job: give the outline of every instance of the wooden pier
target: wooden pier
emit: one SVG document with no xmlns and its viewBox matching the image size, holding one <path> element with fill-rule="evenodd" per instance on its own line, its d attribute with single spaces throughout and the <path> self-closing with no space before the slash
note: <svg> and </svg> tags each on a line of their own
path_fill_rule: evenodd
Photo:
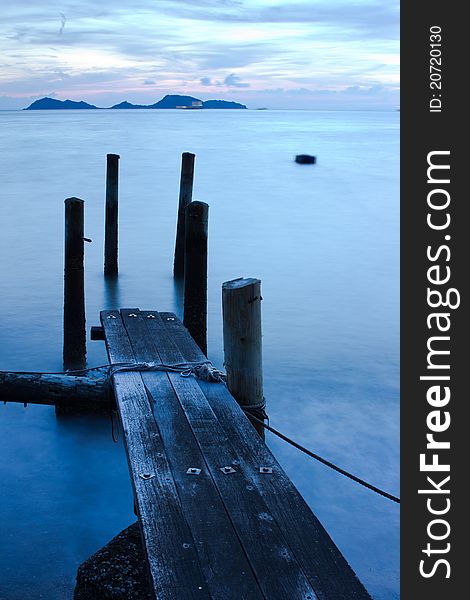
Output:
<svg viewBox="0 0 470 600">
<path fill-rule="evenodd" d="M 370 597 L 340 552 L 248 420 L 223 383 L 211 383 L 173 371 L 127 370 L 133 364 L 171 365 L 184 363 L 199 364 L 208 360 L 175 314 L 131 308 L 100 313 L 110 364 L 123 364 L 111 378 L 123 429 L 128 460 L 153 592 L 157 599 L 180 600 L 193 599 L 348 600 Z"/>
<path fill-rule="evenodd" d="M 86 368 L 84 261 L 84 237 L 84 201 L 74 197 L 65 201 L 64 338 L 64 374 L 0 372 L 0 394 L 5 401 L 53 404 L 60 413 L 84 409 L 110 410 L 116 404 L 121 422 L 144 552 L 148 568 L 149 594 L 157 600 L 362 600 L 371 598 L 348 563 L 264 443 L 265 400 L 263 390 L 261 327 L 261 281 L 254 278 L 239 278 L 222 284 L 223 332 L 226 376 L 213 369 L 207 358 L 207 264 L 208 204 L 191 201 L 194 171 L 194 154 L 183 153 L 174 266 L 175 279 L 184 278 L 184 312 L 183 323 L 175 314 L 135 308 L 101 311 L 101 327 L 91 327 L 91 338 L 105 340 L 110 366 Z M 118 276 L 118 155 L 107 155 L 105 266 L 108 284 Z M 120 599 L 142 597 L 107 582 L 91 596 Z M 90 600 L 88 590 L 78 597 Z"/>
</svg>

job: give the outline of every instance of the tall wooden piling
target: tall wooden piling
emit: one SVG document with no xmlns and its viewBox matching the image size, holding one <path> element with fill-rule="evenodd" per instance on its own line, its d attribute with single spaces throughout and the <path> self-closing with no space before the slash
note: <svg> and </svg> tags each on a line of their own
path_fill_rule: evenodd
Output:
<svg viewBox="0 0 470 600">
<path fill-rule="evenodd" d="M 65 369 L 83 369 L 86 365 L 86 340 L 85 317 L 84 274 L 84 201 L 73 197 L 65 200 L 65 255 L 64 278 L 64 327 L 63 350 L 63 361 Z"/>
<path fill-rule="evenodd" d="M 194 167 L 195 155 L 186 151 L 182 156 L 180 187 L 177 226 L 174 261 L 174 277 L 183 277 L 184 273 L 184 256 L 185 234 L 185 211 L 187 206 L 191 203 L 192 199 L 194 172 Z"/>
<path fill-rule="evenodd" d="M 106 193 L 105 224 L 105 247 L 104 270 L 105 275 L 117 275 L 118 271 L 118 193 L 119 171 L 119 162 L 120 156 L 115 154 L 107 154 Z"/>
<path fill-rule="evenodd" d="M 185 236 L 184 259 L 184 324 L 205 355 L 207 355 L 207 250 L 208 228 L 208 212 L 209 208 L 206 203 L 196 201 L 190 203 L 185 210 Z"/>
<path fill-rule="evenodd" d="M 258 418 L 262 420 L 264 416 L 264 407 L 262 361 L 261 302 L 261 283 L 259 279 L 249 278 L 241 278 L 226 282 L 222 286 L 224 358 L 225 367 L 227 374 L 227 387 L 242 408 L 246 408 L 248 416 L 252 413 Z M 264 427 L 252 418 L 252 424 L 264 439 Z"/>
</svg>

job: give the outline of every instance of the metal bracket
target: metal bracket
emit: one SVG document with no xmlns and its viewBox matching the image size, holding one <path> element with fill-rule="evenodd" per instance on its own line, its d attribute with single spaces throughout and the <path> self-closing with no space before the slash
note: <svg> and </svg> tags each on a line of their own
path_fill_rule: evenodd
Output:
<svg viewBox="0 0 470 600">
<path fill-rule="evenodd" d="M 262 474 L 269 474 L 273 472 L 273 469 L 270 467 L 260 466 L 259 471 Z"/>
<path fill-rule="evenodd" d="M 229 466 L 226 466 L 219 469 L 225 474 L 234 473 L 237 471 L 233 468 L 234 467 Z"/>
<path fill-rule="evenodd" d="M 201 469 L 197 468 L 195 468 L 189 467 L 186 472 L 187 474 L 198 475 L 201 473 Z"/>
</svg>

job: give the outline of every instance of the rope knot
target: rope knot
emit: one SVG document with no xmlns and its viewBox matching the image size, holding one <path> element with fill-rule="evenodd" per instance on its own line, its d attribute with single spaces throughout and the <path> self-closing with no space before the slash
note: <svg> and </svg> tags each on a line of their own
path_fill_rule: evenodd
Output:
<svg viewBox="0 0 470 600">
<path fill-rule="evenodd" d="M 226 379 L 226 374 L 216 368 L 209 362 L 193 367 L 192 371 L 196 377 L 204 381 L 216 383 L 225 383 Z"/>
</svg>

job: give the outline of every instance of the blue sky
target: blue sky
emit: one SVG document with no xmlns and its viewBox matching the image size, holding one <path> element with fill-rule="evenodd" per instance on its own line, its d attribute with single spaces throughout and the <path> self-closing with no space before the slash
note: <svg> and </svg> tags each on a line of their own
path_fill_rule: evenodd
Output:
<svg viewBox="0 0 470 600">
<path fill-rule="evenodd" d="M 390 109 L 399 105 L 399 5 L 398 1 L 368 0 L 182 0 L 68 0 L 54 1 L 23 0 L 2 5 L 3 31 L 0 42 L 0 109 L 20 108 L 45 95 L 61 99 L 85 100 L 100 106 L 108 106 L 126 99 L 138 103 L 152 103 L 168 93 L 190 94 L 205 99 L 217 98 L 241 101 L 251 108 Z"/>
</svg>

